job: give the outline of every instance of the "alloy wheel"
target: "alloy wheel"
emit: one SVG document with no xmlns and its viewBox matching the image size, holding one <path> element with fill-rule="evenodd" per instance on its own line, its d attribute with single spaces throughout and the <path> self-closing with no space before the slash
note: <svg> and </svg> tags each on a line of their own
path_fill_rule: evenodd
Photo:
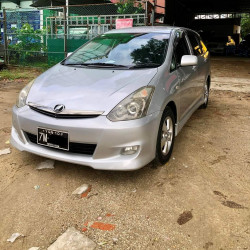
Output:
<svg viewBox="0 0 250 250">
<path fill-rule="evenodd" d="M 169 152 L 170 151 L 173 139 L 173 123 L 171 117 L 167 116 L 163 123 L 161 137 L 161 147 L 162 153 L 163 155 L 167 155 Z"/>
<path fill-rule="evenodd" d="M 208 101 L 208 99 L 209 93 L 208 86 L 206 83 L 205 87 L 204 98 L 204 103 L 205 105 Z"/>
</svg>

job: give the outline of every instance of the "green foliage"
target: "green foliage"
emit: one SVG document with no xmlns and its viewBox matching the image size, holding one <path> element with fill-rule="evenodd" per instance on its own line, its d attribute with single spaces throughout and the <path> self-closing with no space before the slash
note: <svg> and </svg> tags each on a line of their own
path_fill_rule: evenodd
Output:
<svg viewBox="0 0 250 250">
<path fill-rule="evenodd" d="M 250 33 L 250 15 L 248 14 L 244 14 L 241 20 L 241 33 L 243 38 L 248 34 Z"/>
<path fill-rule="evenodd" d="M 2 70 L 0 73 L 0 79 L 3 80 L 1 79 L 12 80 L 21 79 L 25 79 L 29 78 L 27 72 L 15 72 L 7 70 Z"/>
<path fill-rule="evenodd" d="M 38 61 L 42 63 L 43 63 L 48 60 L 47 59 L 47 47 L 46 47 L 44 42 L 42 40 L 44 36 L 45 39 L 45 30 L 34 30 L 34 28 L 29 24 L 27 23 L 23 25 L 21 29 L 13 28 L 12 29 L 12 38 L 13 40 L 17 40 L 17 43 L 13 44 L 11 42 L 8 46 L 8 55 L 10 64 L 32 65 Z"/>
<path fill-rule="evenodd" d="M 27 81 L 33 79 L 43 72 L 43 70 L 39 69 L 30 68 L 20 67 L 10 67 L 10 68 L 0 71 L 0 80 L 6 80 L 11 81 L 20 79 L 25 80 L 27 79 Z"/>
<path fill-rule="evenodd" d="M 118 8 L 117 12 L 120 14 L 136 14 L 143 13 L 144 11 L 141 4 L 138 5 L 138 7 L 134 7 L 134 0 L 120 0 L 119 4 L 118 2 L 117 4 Z"/>
<path fill-rule="evenodd" d="M 10 44 L 9 46 L 9 50 L 20 51 L 24 51 L 28 54 L 29 52 L 33 52 L 37 51 L 38 52 L 42 52 L 46 51 L 46 47 L 42 41 L 42 37 L 45 33 L 44 30 L 34 30 L 31 26 L 31 25 L 27 23 L 23 25 L 21 29 L 13 28 L 12 29 L 13 36 L 15 36 L 18 40 L 19 41 L 15 44 Z"/>
</svg>

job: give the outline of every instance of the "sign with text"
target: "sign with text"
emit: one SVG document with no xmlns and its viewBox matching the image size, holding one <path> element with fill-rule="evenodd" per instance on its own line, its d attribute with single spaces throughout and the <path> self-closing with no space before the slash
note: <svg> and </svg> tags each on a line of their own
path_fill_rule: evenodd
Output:
<svg viewBox="0 0 250 250">
<path fill-rule="evenodd" d="M 133 20 L 132 18 L 128 18 L 126 19 L 116 19 L 116 29 L 128 28 L 133 27 Z"/>
</svg>

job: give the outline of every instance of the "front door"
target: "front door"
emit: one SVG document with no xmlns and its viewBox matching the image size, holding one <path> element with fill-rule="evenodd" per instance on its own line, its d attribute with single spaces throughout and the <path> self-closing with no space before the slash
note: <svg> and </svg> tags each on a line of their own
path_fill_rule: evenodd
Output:
<svg viewBox="0 0 250 250">
<path fill-rule="evenodd" d="M 196 89 L 198 78 L 197 66 L 189 66 L 181 67 L 181 60 L 182 56 L 191 54 L 190 51 L 187 41 L 186 35 L 184 32 L 180 31 L 180 33 L 176 35 L 176 41 L 175 39 L 174 49 L 173 60 L 175 60 L 176 66 L 176 70 L 178 74 L 179 80 L 178 92 L 179 102 L 179 120 L 182 121 L 192 108 L 195 102 L 197 93 L 196 94 Z"/>
</svg>

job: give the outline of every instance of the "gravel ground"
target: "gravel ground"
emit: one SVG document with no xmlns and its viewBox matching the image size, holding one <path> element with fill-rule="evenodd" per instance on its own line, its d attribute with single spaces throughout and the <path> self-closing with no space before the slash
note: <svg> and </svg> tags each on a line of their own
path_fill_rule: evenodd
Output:
<svg viewBox="0 0 250 250">
<path fill-rule="evenodd" d="M 135 172 L 113 172 L 98 171 L 82 166 L 56 161 L 54 169 L 36 170 L 37 165 L 47 159 L 27 153 L 18 151 L 5 142 L 10 139 L 11 117 L 11 108 L 20 89 L 24 86 L 25 82 L 20 80 L 10 82 L 0 81 L 0 150 L 10 147 L 12 153 L 0 156 L 0 249 L 27 249 L 35 246 L 45 249 L 56 240 L 70 225 L 80 230 L 84 229 L 84 234 L 97 243 L 99 249 L 234 249 L 250 249 L 250 135 L 249 131 L 250 105 L 250 59 L 214 58 L 212 62 L 212 87 L 209 106 L 206 110 L 197 110 L 177 137 L 171 160 L 164 166 L 154 166 L 150 164 Z M 79 198 L 72 196 L 72 192 L 83 183 L 92 185 L 87 197 Z M 13 244 L 6 241 L 16 231 L 26 236 L 17 239 Z M 89 227 L 94 222 L 103 222 L 105 226 L 101 229 Z M 240 88 L 234 84 L 238 78 L 245 81 Z M 36 184 L 41 188 L 35 189 Z"/>
</svg>

